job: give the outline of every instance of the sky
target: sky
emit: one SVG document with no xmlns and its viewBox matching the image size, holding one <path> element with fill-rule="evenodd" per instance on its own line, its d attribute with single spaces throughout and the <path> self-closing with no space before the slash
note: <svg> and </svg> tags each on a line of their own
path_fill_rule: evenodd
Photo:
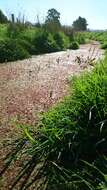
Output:
<svg viewBox="0 0 107 190">
<path fill-rule="evenodd" d="M 35 22 L 38 14 L 39 16 L 41 21 L 44 21 L 47 13 L 48 9 L 53 8 L 55 8 L 61 15 L 61 23 L 65 25 L 72 25 L 72 22 L 78 18 L 80 16 L 86 18 L 88 23 L 88 28 L 93 29 L 107 29 L 107 0 L 0 0 L 0 8 L 5 14 L 9 16 L 12 12 L 13 13 L 17 16 L 20 14 L 23 15 L 24 13 L 26 20 L 33 22 Z"/>
</svg>

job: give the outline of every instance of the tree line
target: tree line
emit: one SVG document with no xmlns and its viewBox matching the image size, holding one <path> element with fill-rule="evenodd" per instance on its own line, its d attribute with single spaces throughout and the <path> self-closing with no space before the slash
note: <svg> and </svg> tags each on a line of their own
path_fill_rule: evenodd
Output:
<svg viewBox="0 0 107 190">
<path fill-rule="evenodd" d="M 62 26 L 60 20 L 60 14 L 56 9 L 52 8 L 53 9 L 49 9 L 47 13 L 47 15 L 45 19 L 45 22 L 41 24 L 39 20 L 39 18 L 38 18 L 36 23 L 35 24 L 36 27 L 40 27 L 43 26 L 49 30 L 50 32 L 54 31 L 52 32 L 60 30 Z M 87 29 L 87 25 L 88 27 L 87 21 L 86 19 L 81 17 L 80 15 L 75 21 L 74 20 L 72 26 L 70 26 L 73 30 L 78 31 L 86 31 Z M 3 24 L 10 22 L 15 22 L 15 18 L 14 14 L 11 14 L 11 19 L 8 19 L 6 15 L 1 11 L 3 10 L 0 10 L 0 23 Z M 25 22 L 25 24 L 32 26 L 33 24 L 29 22 Z M 19 22 L 19 20 L 17 17 L 16 22 Z M 23 21 L 24 23 L 24 18 Z"/>
</svg>

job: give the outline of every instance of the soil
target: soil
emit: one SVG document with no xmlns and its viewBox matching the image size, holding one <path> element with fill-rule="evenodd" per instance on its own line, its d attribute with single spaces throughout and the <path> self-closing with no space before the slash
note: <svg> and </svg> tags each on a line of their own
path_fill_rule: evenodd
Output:
<svg viewBox="0 0 107 190">
<path fill-rule="evenodd" d="M 26 124 L 31 126 L 35 126 L 38 121 L 39 117 L 39 113 L 41 113 L 47 110 L 52 106 L 61 100 L 66 95 L 69 93 L 69 85 L 68 78 L 74 75 L 79 74 L 85 70 L 89 70 L 92 69 L 96 61 L 102 58 L 104 51 L 100 49 L 99 43 L 95 42 L 89 44 L 81 45 L 79 50 L 70 50 L 42 55 L 36 56 L 32 56 L 32 58 L 26 60 L 14 62 L 0 64 L 0 160 L 4 158 L 9 148 L 4 146 L 17 137 L 17 135 L 20 135 L 20 130 L 16 127 L 16 123 L 22 124 Z M 1 187 L 2 190 L 9 190 L 9 184 L 12 179 L 13 175 L 13 171 L 10 171 L 5 177 L 5 181 Z M 2 168 L 4 162 L 0 161 L 0 166 Z"/>
</svg>

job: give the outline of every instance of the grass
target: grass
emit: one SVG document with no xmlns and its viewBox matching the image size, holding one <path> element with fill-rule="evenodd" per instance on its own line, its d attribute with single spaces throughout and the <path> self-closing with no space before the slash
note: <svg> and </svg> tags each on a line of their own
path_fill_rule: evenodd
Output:
<svg viewBox="0 0 107 190">
<path fill-rule="evenodd" d="M 7 25 L 5 24 L 0 24 L 0 40 L 2 40 L 6 38 L 7 38 Z"/>
<path fill-rule="evenodd" d="M 20 181 L 20 190 L 23 189 L 24 190 L 35 184 L 38 189 L 54 189 L 56 190 L 63 189 L 82 190 L 80 189 L 89 190 L 94 190 L 107 188 L 107 153 L 106 149 L 107 145 L 107 87 L 107 58 L 102 62 L 97 64 L 96 68 L 91 72 L 93 73 L 88 72 L 78 77 L 71 78 L 71 94 L 67 97 L 60 103 L 41 116 L 41 119 L 37 127 L 32 132 L 32 129 L 26 126 L 20 126 L 24 132 L 23 137 L 19 140 L 16 141 L 16 146 L 11 153 L 7 156 L 5 160 L 6 164 L 1 174 L 3 174 L 16 158 L 22 162 L 22 168 L 19 173 L 15 180 L 11 186 L 11 189 L 15 189 Z M 23 162 L 23 155 L 26 158 Z"/>
<path fill-rule="evenodd" d="M 106 49 L 107 47 L 107 32 L 105 31 L 103 32 L 88 32 L 84 33 L 85 37 L 85 38 L 93 40 L 98 41 L 100 42 L 101 46 L 102 49 Z"/>
</svg>

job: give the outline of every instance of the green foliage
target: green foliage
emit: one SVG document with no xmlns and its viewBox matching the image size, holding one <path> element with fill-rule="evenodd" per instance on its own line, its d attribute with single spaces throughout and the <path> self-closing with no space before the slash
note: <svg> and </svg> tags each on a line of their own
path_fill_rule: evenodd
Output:
<svg viewBox="0 0 107 190">
<path fill-rule="evenodd" d="M 0 40 L 6 39 L 7 37 L 7 25 L 5 24 L 0 24 Z"/>
<path fill-rule="evenodd" d="M 86 43 L 86 39 L 84 33 L 79 33 L 81 32 L 75 34 L 75 40 L 80 44 L 85 44 Z"/>
<path fill-rule="evenodd" d="M 48 38 L 49 48 L 49 52 L 53 52 L 60 51 L 61 50 L 59 46 L 60 45 L 56 43 L 58 42 L 56 41 L 51 33 L 49 33 Z"/>
<path fill-rule="evenodd" d="M 88 26 L 87 21 L 86 19 L 79 16 L 79 18 L 73 22 L 73 26 L 72 24 L 74 30 L 79 31 L 86 31 L 87 29 L 87 24 Z"/>
<path fill-rule="evenodd" d="M 69 36 L 65 35 L 63 32 L 60 32 L 61 37 L 62 36 L 64 44 L 64 48 L 65 50 L 69 47 L 70 41 Z"/>
<path fill-rule="evenodd" d="M 58 51 L 59 49 L 58 45 L 57 45 L 55 40 L 53 38 L 52 34 L 46 31 L 42 30 L 38 30 L 38 33 L 37 31 L 33 42 L 35 47 L 37 50 L 37 54 L 46 53 L 55 52 L 53 51 Z"/>
<path fill-rule="evenodd" d="M 106 41 L 107 37 L 107 32 L 105 31 L 103 32 L 100 31 L 96 32 L 88 32 L 84 33 L 85 37 L 85 38 L 97 41 L 99 41 L 101 45 L 106 44 L 103 46 L 106 46 L 107 39 Z"/>
<path fill-rule="evenodd" d="M 0 39 L 4 41 L 7 39 L 9 39 L 13 41 L 13 39 L 18 42 L 19 45 L 24 49 L 31 55 L 37 54 L 54 52 L 63 50 L 68 48 L 69 46 L 69 37 L 66 36 L 63 32 L 51 33 L 42 28 L 40 29 L 34 27 L 30 28 L 26 28 L 23 24 L 19 23 L 10 23 L 7 25 L 0 25 L 0 35 L 1 33 Z M 8 62 L 8 59 L 7 60 Z"/>
<path fill-rule="evenodd" d="M 30 28 L 25 28 L 25 30 L 20 33 L 18 37 L 18 40 L 19 42 L 24 48 L 25 49 L 32 55 L 36 54 L 37 51 L 34 45 L 34 40 L 37 30 L 38 32 L 37 28 L 32 28 L 28 29 Z"/>
<path fill-rule="evenodd" d="M 2 39 L 0 42 L 0 60 L 1 64 L 2 62 L 13 61 L 20 59 L 22 59 L 30 57 L 29 53 L 19 44 L 17 40 L 8 39 L 3 41 Z"/>
<path fill-rule="evenodd" d="M 101 45 L 102 50 L 103 49 L 107 49 L 107 42 L 103 42 L 105 43 Z"/>
<path fill-rule="evenodd" d="M 20 180 L 20 189 L 26 190 L 35 183 L 35 185 L 38 189 L 42 189 L 46 188 L 48 190 L 52 189 L 57 190 L 61 189 L 80 190 L 82 189 L 87 190 L 94 190 L 107 188 L 107 156 L 106 158 L 107 150 L 106 152 L 107 144 L 107 76 L 107 57 L 103 63 L 97 65 L 95 69 L 90 74 L 89 72 L 78 77 L 71 78 L 71 82 L 72 90 L 71 94 L 67 97 L 60 103 L 56 106 L 52 108 L 46 113 L 42 116 L 40 122 L 34 131 L 33 131 L 25 126 L 21 126 L 24 130 L 24 134 L 23 138 L 17 141 L 17 145 L 10 155 L 6 159 L 6 166 L 1 172 L 2 175 L 10 165 L 16 156 L 19 157 L 22 153 L 22 161 L 23 157 L 22 151 L 26 155 L 26 159 L 29 154 L 30 158 L 24 162 L 23 167 L 19 173 L 19 174 L 13 183 L 11 189 L 15 189 L 16 185 Z M 37 172 L 32 175 L 35 169 Z M 20 179 L 24 176 L 23 180 Z M 38 188 L 38 183 L 40 185 Z"/>
<path fill-rule="evenodd" d="M 33 41 L 33 43 L 37 51 L 37 54 L 44 53 L 48 53 L 52 52 L 59 51 L 66 49 L 67 49 L 67 48 L 69 45 L 69 38 L 62 32 L 58 32 L 54 34 L 53 32 L 53 34 L 47 31 L 42 29 L 41 31 L 41 29 L 39 30 L 35 33 L 35 37 Z"/>
<path fill-rule="evenodd" d="M 76 41 L 74 41 L 70 44 L 69 49 L 73 49 L 74 50 L 79 49 L 79 43 Z"/>
<path fill-rule="evenodd" d="M 31 55 L 34 55 L 36 51 L 36 50 L 33 44 L 27 40 L 21 39 L 17 39 L 18 43 Z"/>
<path fill-rule="evenodd" d="M 72 46 L 73 49 L 75 49 L 79 48 L 79 45 L 77 43 L 84 43 L 84 36 L 80 33 L 74 33 L 71 27 L 67 27 L 67 26 L 61 28 L 60 23 L 60 13 L 53 9 L 52 9 L 48 11 L 48 14 L 45 25 L 41 25 L 41 27 L 39 28 L 32 25 L 30 25 L 30 26 L 25 23 L 20 21 L 19 19 L 15 19 L 14 15 L 12 15 L 12 21 L 5 25 L 3 24 L 0 25 L 0 40 L 3 40 L 3 44 L 5 40 L 12 40 L 12 44 L 13 42 L 13 38 L 16 42 L 17 40 L 18 45 L 31 55 L 46 53 L 54 52 L 64 50 Z M 48 29 L 46 26 L 46 24 L 52 25 L 52 30 L 48 30 Z M 55 28 L 55 23 L 57 23 L 57 25 L 59 28 L 60 29 Z M 12 55 L 10 56 L 15 56 L 10 60 L 15 60 L 15 57 L 16 56 Z M 6 58 L 7 62 L 11 58 L 7 59 Z M 78 42 L 75 43 L 75 40 L 76 41 Z M 1 48 L 3 47 L 2 45 Z"/>
<path fill-rule="evenodd" d="M 64 43 L 63 38 L 61 34 L 62 33 L 55 33 L 54 35 L 54 39 L 59 48 L 59 50 L 63 50 L 64 46 Z"/>
<path fill-rule="evenodd" d="M 21 32 L 19 36 L 21 40 L 22 39 L 26 40 L 32 43 L 35 37 L 37 31 L 38 34 L 38 29 L 34 27 L 30 28 L 29 30 L 29 28 L 25 28 L 25 30 Z"/>
<path fill-rule="evenodd" d="M 10 38 L 17 38 L 20 34 L 20 33 L 24 31 L 25 29 L 24 25 L 21 23 L 17 23 L 11 22 L 8 24 L 7 31 L 7 36 Z"/>
<path fill-rule="evenodd" d="M 37 48 L 37 52 L 38 54 L 42 53 L 46 53 L 48 50 L 48 42 L 47 44 L 48 38 L 48 33 L 41 30 L 37 32 L 35 36 L 34 40 L 33 44 L 34 43 L 35 48 Z"/>
</svg>

